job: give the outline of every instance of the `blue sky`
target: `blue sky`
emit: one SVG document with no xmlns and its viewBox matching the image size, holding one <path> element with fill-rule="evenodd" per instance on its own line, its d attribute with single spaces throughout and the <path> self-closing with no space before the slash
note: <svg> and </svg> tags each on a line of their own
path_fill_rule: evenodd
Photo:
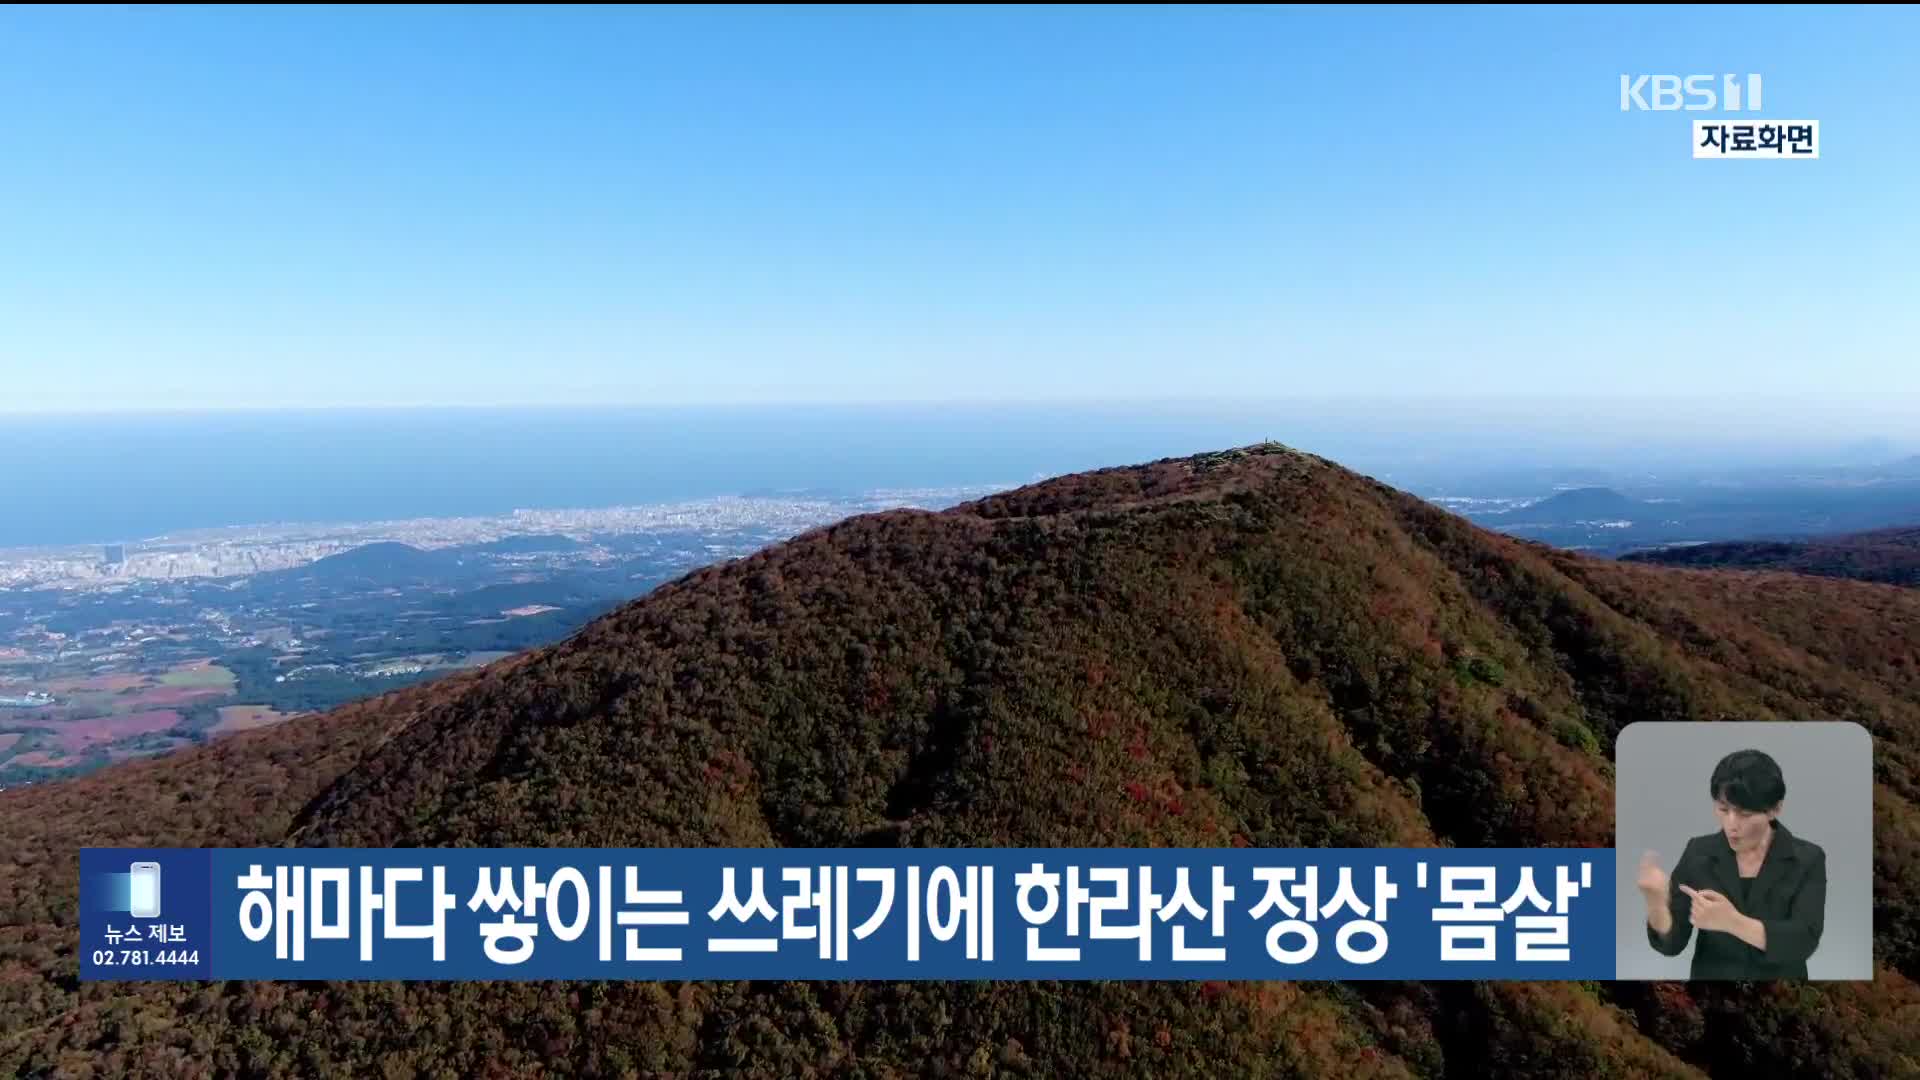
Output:
<svg viewBox="0 0 1920 1080">
<path fill-rule="evenodd" d="M 1409 398 L 1746 398 L 1820 405 L 1839 427 L 1920 421 L 1920 231 L 1914 10 L 730 10 L 12 10 L 0 11 L 0 411 L 429 404 L 1253 399 L 1389 393 Z M 1761 72 L 1767 117 L 1821 120 L 1825 146 L 1818 163 L 1693 161 L 1687 113 L 1621 113 L 1620 72 Z"/>
</svg>

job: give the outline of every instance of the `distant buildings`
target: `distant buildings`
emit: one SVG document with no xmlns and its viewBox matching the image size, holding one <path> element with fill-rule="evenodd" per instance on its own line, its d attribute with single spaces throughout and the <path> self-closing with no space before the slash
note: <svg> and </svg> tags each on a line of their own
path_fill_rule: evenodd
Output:
<svg viewBox="0 0 1920 1080">
<path fill-rule="evenodd" d="M 28 691 L 24 695 L 12 696 L 0 696 L 0 708 L 41 708 L 56 704 L 56 700 L 51 694 L 40 691 Z"/>
</svg>

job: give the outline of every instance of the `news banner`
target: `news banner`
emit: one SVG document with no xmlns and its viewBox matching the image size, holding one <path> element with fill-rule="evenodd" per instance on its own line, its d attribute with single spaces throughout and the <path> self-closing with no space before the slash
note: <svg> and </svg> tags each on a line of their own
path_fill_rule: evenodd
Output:
<svg viewBox="0 0 1920 1080">
<path fill-rule="evenodd" d="M 83 849 L 80 976 L 85 980 L 395 980 L 598 979 L 614 980 L 1605 979 L 1613 976 L 1613 859 L 1604 849 L 306 849 Z"/>
</svg>

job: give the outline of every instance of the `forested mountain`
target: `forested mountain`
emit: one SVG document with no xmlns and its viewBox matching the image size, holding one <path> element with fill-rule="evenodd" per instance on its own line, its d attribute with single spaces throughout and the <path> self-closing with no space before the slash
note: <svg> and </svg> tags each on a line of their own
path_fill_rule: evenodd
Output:
<svg viewBox="0 0 1920 1080">
<path fill-rule="evenodd" d="M 1908 526 L 1797 541 L 1748 541 L 1702 544 L 1638 552 L 1626 557 L 1632 561 L 1679 566 L 1777 570 L 1912 586 L 1920 585 L 1920 527 Z"/>
<path fill-rule="evenodd" d="M 1920 1069 L 1920 653 L 1920 592 L 1855 581 L 1663 568 L 1587 558 L 1500 536 L 1316 457 L 1266 445 L 1060 478 L 937 513 L 899 511 L 856 518 L 670 583 L 551 647 L 331 713 L 74 780 L 0 794 L 0 1075 L 134 1075 L 1401 1076 L 1897 1076 Z M 77 851 L 82 845 L 1135 846 L 1610 845 L 1613 738 L 1633 720 L 1857 720 L 1876 736 L 1875 982 L 1792 986 L 1473 983 L 632 983 L 79 985 L 75 979 Z"/>
</svg>

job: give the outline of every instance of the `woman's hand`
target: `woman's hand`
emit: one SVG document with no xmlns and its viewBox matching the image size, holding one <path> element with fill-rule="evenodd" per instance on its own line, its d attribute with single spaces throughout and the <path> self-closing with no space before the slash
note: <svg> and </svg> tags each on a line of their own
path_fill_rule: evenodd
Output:
<svg viewBox="0 0 1920 1080">
<path fill-rule="evenodd" d="M 1659 864 L 1657 853 L 1649 850 L 1643 854 L 1636 883 L 1646 901 L 1648 925 L 1653 932 L 1664 937 L 1672 931 L 1674 920 L 1669 904 L 1669 876 Z"/>
<path fill-rule="evenodd" d="M 1681 890 L 1691 898 L 1691 921 L 1697 929 L 1732 933 L 1741 924 L 1744 918 L 1731 901 L 1722 894 L 1710 889 L 1696 889 L 1682 884 Z"/>
<path fill-rule="evenodd" d="M 1648 851 L 1643 854 L 1639 869 L 1637 881 L 1638 888 L 1650 902 L 1666 903 L 1669 890 L 1669 875 L 1659 866 L 1657 853 Z"/>
</svg>

